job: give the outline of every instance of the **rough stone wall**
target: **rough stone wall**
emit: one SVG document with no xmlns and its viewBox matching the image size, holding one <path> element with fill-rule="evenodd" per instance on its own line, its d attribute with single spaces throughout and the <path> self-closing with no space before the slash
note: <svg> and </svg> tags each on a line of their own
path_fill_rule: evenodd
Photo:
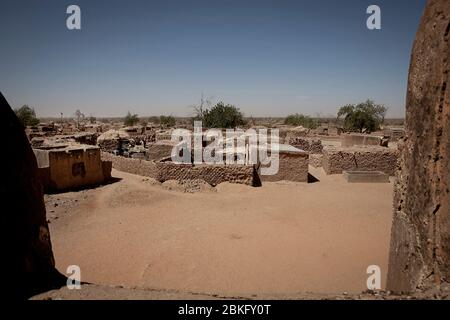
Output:
<svg viewBox="0 0 450 320">
<path fill-rule="evenodd" d="M 113 155 L 109 153 L 103 152 L 101 159 L 111 161 L 114 169 L 134 174 L 151 177 L 161 182 L 169 180 L 192 180 L 201 179 L 214 186 L 223 182 L 230 182 L 257 186 L 259 178 L 257 177 L 253 166 L 235 165 L 202 165 L 176 164 L 169 162 L 158 162 L 136 159 L 122 157 Z"/>
<path fill-rule="evenodd" d="M 21 124 L 3 96 L 0 93 L 0 135 L 5 138 L 2 143 L 2 148 L 9 151 L 7 156 L 2 157 L 3 165 L 5 169 L 0 180 L 0 191 L 3 208 L 3 225 L 4 249 L 2 253 L 2 259 L 4 270 L 2 281 L 2 288 L 8 299 L 24 299 L 38 293 L 57 288 L 65 283 L 65 277 L 58 273 L 55 268 L 55 264 L 47 221 L 42 188 L 40 184 L 37 171 L 38 169 L 36 159 Z"/>
<path fill-rule="evenodd" d="M 323 159 L 323 154 L 310 154 L 309 157 L 309 164 L 314 167 L 317 168 L 318 168 L 322 167 Z"/>
<path fill-rule="evenodd" d="M 323 152 L 323 167 L 327 175 L 328 174 L 340 174 L 344 170 L 381 171 L 390 175 L 394 175 L 397 167 L 398 155 L 398 151 L 396 150 L 383 147 L 356 147 L 348 148 L 326 147 Z"/>
<path fill-rule="evenodd" d="M 284 180 L 300 182 L 308 182 L 308 176 L 309 154 L 301 154 L 279 153 L 279 169 L 277 174 L 273 175 L 260 175 L 261 181 L 279 181 Z"/>
<path fill-rule="evenodd" d="M 181 165 L 168 162 L 157 162 L 156 164 L 158 168 L 158 175 L 156 179 L 161 182 L 169 180 L 194 180 L 201 179 L 213 186 L 215 186 L 223 182 L 229 182 L 250 185 L 254 185 L 254 173 L 253 166 L 235 165 L 199 165 L 195 166 L 191 165 Z"/>
<path fill-rule="evenodd" d="M 297 137 L 291 137 L 287 143 L 295 147 L 308 152 L 311 154 L 317 154 L 322 153 L 323 149 L 323 147 L 322 143 L 320 139 L 316 139 Z"/>
<path fill-rule="evenodd" d="M 410 292 L 420 288 L 435 287 L 441 283 L 450 281 L 450 101 L 450 84 L 449 80 L 450 62 L 450 0 L 428 0 L 414 44 L 409 74 L 406 107 L 406 138 L 400 149 L 401 155 L 394 196 L 394 215 L 391 236 L 391 242 L 387 289 L 396 292 Z"/>
</svg>

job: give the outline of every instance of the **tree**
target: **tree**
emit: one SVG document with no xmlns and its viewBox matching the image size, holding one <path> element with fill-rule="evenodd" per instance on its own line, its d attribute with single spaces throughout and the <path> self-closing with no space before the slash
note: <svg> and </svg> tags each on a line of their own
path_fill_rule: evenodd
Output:
<svg viewBox="0 0 450 320">
<path fill-rule="evenodd" d="M 127 126 L 133 126 L 138 123 L 139 119 L 137 114 L 131 114 L 128 110 L 128 112 L 124 119 L 124 124 Z"/>
<path fill-rule="evenodd" d="M 195 116 L 194 115 L 194 120 L 202 120 L 205 112 L 208 108 L 211 108 L 213 104 L 211 100 L 211 98 L 205 98 L 203 92 L 201 95 L 200 104 L 198 105 L 193 105 Z"/>
<path fill-rule="evenodd" d="M 370 99 L 365 102 L 360 103 L 356 105 L 346 105 L 340 108 L 338 112 L 337 119 L 344 117 L 344 129 L 348 131 L 359 132 L 365 132 L 369 133 L 374 131 L 379 130 L 380 126 L 384 121 L 385 116 L 388 108 L 383 105 L 376 104 Z"/>
<path fill-rule="evenodd" d="M 89 117 L 89 121 L 91 124 L 95 124 L 96 121 L 96 117 L 92 116 Z"/>
<path fill-rule="evenodd" d="M 81 122 L 80 121 L 80 120 L 85 118 L 85 116 L 78 108 L 75 113 L 75 115 L 77 119 L 77 123 Z"/>
<path fill-rule="evenodd" d="M 288 125 L 298 126 L 302 126 L 306 128 L 312 129 L 317 128 L 318 124 L 317 121 L 308 116 L 301 114 L 295 113 L 297 114 L 288 115 L 290 116 L 286 117 L 284 123 Z"/>
<path fill-rule="evenodd" d="M 159 119 L 160 124 L 164 126 L 170 127 L 174 127 L 176 125 L 176 121 L 174 117 L 170 115 L 168 116 L 161 115 Z"/>
<path fill-rule="evenodd" d="M 235 128 L 245 124 L 242 113 L 235 106 L 228 104 L 225 105 L 223 102 L 220 102 L 210 109 L 208 108 L 203 108 L 201 114 L 197 113 L 197 114 L 194 120 L 201 120 L 203 125 L 208 128 Z"/>
<path fill-rule="evenodd" d="M 15 109 L 15 112 L 21 123 L 25 126 L 34 126 L 38 124 L 39 123 L 39 119 L 37 119 L 34 108 L 32 108 L 27 105 L 23 105 L 20 109 Z"/>
</svg>

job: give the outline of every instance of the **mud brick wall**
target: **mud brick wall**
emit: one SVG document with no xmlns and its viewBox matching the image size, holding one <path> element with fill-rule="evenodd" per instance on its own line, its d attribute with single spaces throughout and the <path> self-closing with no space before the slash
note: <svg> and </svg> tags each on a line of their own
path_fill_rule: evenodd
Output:
<svg viewBox="0 0 450 320">
<path fill-rule="evenodd" d="M 397 167 L 398 157 L 398 151 L 383 147 L 356 147 L 348 148 L 326 147 L 323 152 L 323 167 L 327 175 L 334 174 L 341 174 L 343 170 L 381 171 L 390 175 L 394 175 Z"/>
<path fill-rule="evenodd" d="M 319 168 L 323 166 L 322 164 L 323 162 L 323 154 L 310 154 L 309 157 L 309 164 L 314 167 L 317 168 Z"/>
<path fill-rule="evenodd" d="M 450 282 L 450 0 L 429 0 L 422 18 L 413 49 L 407 88 L 405 140 L 400 146 L 400 166 L 394 188 L 394 215 L 391 234 L 391 242 L 387 283 L 387 289 L 396 292 L 412 292 L 418 289 L 437 288 L 441 283 Z"/>
<path fill-rule="evenodd" d="M 289 140 L 287 143 L 295 147 L 308 152 L 311 154 L 317 154 L 322 153 L 323 149 L 323 146 L 321 140 L 317 139 L 304 138 L 300 137 L 291 137 L 293 138 L 289 138 Z"/>
<path fill-rule="evenodd" d="M 357 145 L 365 145 L 380 146 L 381 144 L 381 137 L 374 136 L 363 134 L 344 134 L 340 136 L 341 142 L 341 146 L 344 147 L 349 147 Z"/>
<path fill-rule="evenodd" d="M 107 152 L 102 152 L 101 156 L 102 160 L 111 161 L 112 163 L 112 167 L 117 170 L 138 175 L 155 178 L 156 179 L 158 174 L 158 170 L 155 163 L 153 161 L 149 161 L 138 159 L 128 158 L 120 156 L 116 156 Z"/>
<path fill-rule="evenodd" d="M 254 185 L 254 171 L 253 166 L 235 165 L 200 165 L 196 166 L 190 165 L 181 165 L 168 162 L 157 162 L 156 165 L 158 169 L 158 173 L 157 180 L 161 181 L 161 182 L 169 180 L 191 180 L 202 179 L 211 185 L 215 186 L 223 182 L 229 182 L 250 185 Z"/>
<path fill-rule="evenodd" d="M 309 156 L 307 153 L 299 154 L 283 153 L 279 153 L 279 169 L 277 174 L 273 175 L 260 175 L 261 181 L 279 181 L 284 180 L 300 182 L 308 182 L 308 172 Z"/>
<path fill-rule="evenodd" d="M 253 166 L 235 165 L 201 165 L 195 166 L 187 164 L 176 164 L 169 162 L 157 162 L 116 156 L 109 153 L 102 152 L 102 160 L 111 161 L 114 169 L 125 172 L 153 178 L 161 182 L 169 180 L 187 180 L 202 179 L 213 186 L 223 182 L 229 182 L 257 186 L 258 178 Z"/>
<path fill-rule="evenodd" d="M 162 143 L 160 142 L 148 144 L 148 152 L 149 160 L 159 160 L 165 158 L 171 157 L 172 150 L 174 149 L 174 144 L 169 142 L 167 143 Z"/>
</svg>

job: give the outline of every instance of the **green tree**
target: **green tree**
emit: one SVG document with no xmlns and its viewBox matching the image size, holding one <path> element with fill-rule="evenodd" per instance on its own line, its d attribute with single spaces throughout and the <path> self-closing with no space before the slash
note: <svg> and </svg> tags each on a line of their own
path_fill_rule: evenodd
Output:
<svg viewBox="0 0 450 320">
<path fill-rule="evenodd" d="M 37 119 L 34 108 L 29 107 L 28 105 L 25 105 L 18 109 L 15 109 L 15 112 L 21 123 L 25 126 L 34 126 L 38 124 L 39 123 L 39 119 Z"/>
<path fill-rule="evenodd" d="M 128 110 L 128 112 L 124 119 L 124 124 L 127 126 L 133 126 L 139 122 L 139 119 L 137 114 L 131 114 Z"/>
<path fill-rule="evenodd" d="M 384 121 L 385 116 L 388 108 L 383 105 L 376 104 L 370 99 L 365 102 L 360 103 L 356 105 L 349 104 L 342 107 L 339 109 L 337 117 L 339 120 L 342 116 L 344 120 L 344 130 L 352 132 L 365 132 L 369 133 L 374 131 L 379 130 L 380 126 Z"/>
<path fill-rule="evenodd" d="M 193 120 L 201 120 L 204 127 L 211 128 L 235 128 L 245 124 L 242 114 L 237 107 L 229 104 L 225 104 L 222 102 L 220 102 L 210 109 L 206 108 L 202 108 L 201 113 L 197 113 Z"/>
<path fill-rule="evenodd" d="M 168 116 L 161 115 L 159 119 L 159 123 L 164 126 L 170 127 L 174 127 L 176 125 L 176 121 L 174 117 L 170 115 Z"/>
<path fill-rule="evenodd" d="M 313 129 L 317 127 L 318 125 L 317 121 L 310 117 L 305 115 L 296 113 L 297 114 L 293 114 L 286 117 L 284 123 L 288 125 L 297 126 L 302 126 L 306 128 Z"/>
</svg>

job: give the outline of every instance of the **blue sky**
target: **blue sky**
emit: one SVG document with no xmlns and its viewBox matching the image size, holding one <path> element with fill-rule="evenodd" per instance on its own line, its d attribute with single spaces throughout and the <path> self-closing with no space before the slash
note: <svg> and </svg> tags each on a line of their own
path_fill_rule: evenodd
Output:
<svg viewBox="0 0 450 320">
<path fill-rule="evenodd" d="M 0 33 L 2 41 L 0 52 L 0 89 L 14 108 L 26 104 L 33 106 L 39 116 L 59 116 L 60 111 L 70 117 L 78 108 L 87 115 L 102 116 L 123 116 L 128 110 L 143 116 L 169 114 L 183 116 L 192 115 L 191 105 L 199 101 L 201 94 L 238 106 L 248 116 L 284 116 L 295 112 L 313 115 L 334 116 L 341 105 L 358 102 L 370 98 L 389 107 L 388 117 L 403 117 L 410 55 L 413 42 L 426 0 L 318 0 L 298 1 L 276 0 L 220 0 L 149 1 L 51 0 L 39 1 L 1 0 L 0 5 Z M 373 3 L 379 5 L 382 11 L 382 29 L 371 31 L 366 28 L 366 8 Z M 75 3 L 81 7 L 81 30 L 67 30 L 66 25 L 66 7 Z"/>
</svg>

